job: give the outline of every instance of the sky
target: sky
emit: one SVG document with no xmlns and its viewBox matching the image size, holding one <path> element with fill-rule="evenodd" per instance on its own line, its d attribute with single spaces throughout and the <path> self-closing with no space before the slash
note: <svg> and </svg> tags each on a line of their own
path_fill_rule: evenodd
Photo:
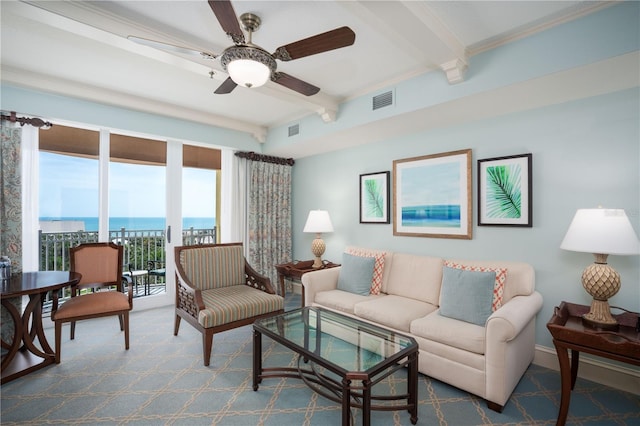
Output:
<svg viewBox="0 0 640 426">
<path fill-rule="evenodd" d="M 40 152 L 40 182 L 39 201 L 40 217 L 98 217 L 98 160 Z M 165 213 L 165 167 L 111 162 L 109 171 L 110 185 L 110 217 L 163 217 Z M 215 217 L 215 171 L 202 169 L 186 168 L 183 171 L 183 217 Z"/>
</svg>

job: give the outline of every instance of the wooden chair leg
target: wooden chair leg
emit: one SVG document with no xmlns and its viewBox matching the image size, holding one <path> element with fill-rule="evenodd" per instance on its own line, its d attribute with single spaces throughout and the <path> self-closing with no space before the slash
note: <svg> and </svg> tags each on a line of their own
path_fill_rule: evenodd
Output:
<svg viewBox="0 0 640 426">
<path fill-rule="evenodd" d="M 177 336 L 178 334 L 179 329 L 181 321 L 181 317 L 178 315 L 175 316 L 174 327 L 174 336 Z"/>
<path fill-rule="evenodd" d="M 125 348 L 127 351 L 129 348 L 129 314 L 130 313 L 126 312 L 120 316 L 121 320 L 124 324 Z"/>
<path fill-rule="evenodd" d="M 55 362 L 56 364 L 60 364 L 61 360 L 61 332 L 62 323 L 59 321 L 55 321 Z"/>
<path fill-rule="evenodd" d="M 204 366 L 210 366 L 210 360 L 212 348 L 213 338 L 213 332 L 209 330 L 205 330 L 203 334 L 203 350 L 204 362 Z"/>
<path fill-rule="evenodd" d="M 118 315 L 120 326 L 120 330 L 122 331 L 124 330 L 123 315 Z"/>
<path fill-rule="evenodd" d="M 70 326 L 70 339 L 73 340 L 74 340 L 75 336 L 75 327 L 76 323 L 75 321 L 71 321 Z"/>
</svg>

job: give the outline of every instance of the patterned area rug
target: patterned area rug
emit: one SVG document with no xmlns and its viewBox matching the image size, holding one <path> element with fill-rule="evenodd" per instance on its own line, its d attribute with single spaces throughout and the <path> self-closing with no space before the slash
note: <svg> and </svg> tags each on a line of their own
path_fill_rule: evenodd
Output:
<svg viewBox="0 0 640 426">
<path fill-rule="evenodd" d="M 3 385 L 1 389 L 1 425 L 129 425 L 337 425 L 342 421 L 339 405 L 315 393 L 298 379 L 265 379 L 256 393 L 252 389 L 252 328 L 249 326 L 215 335 L 211 366 L 203 367 L 201 335 L 184 322 L 177 337 L 173 336 L 173 307 L 168 307 L 131 314 L 131 349 L 124 351 L 124 339 L 115 317 L 77 323 L 75 341 L 70 341 L 68 324 L 63 327 L 62 362 Z M 423 375 L 419 376 L 419 425 L 555 425 L 560 398 L 559 372 L 531 365 L 501 414 L 489 410 L 483 400 Z M 623 392 L 578 378 L 572 397 L 567 425 L 640 425 L 640 396 Z M 263 337 L 263 366 L 295 366 L 296 359 L 289 350 Z M 407 411 L 386 412 L 372 412 L 372 425 L 411 425 Z M 385 393 L 406 390 L 406 375 L 402 370 L 379 384 Z M 353 409 L 351 419 L 352 425 L 362 424 L 361 410 Z M 299 298 L 287 301 L 288 307 L 300 305 Z M 49 329 L 48 339 L 53 343 L 53 330 Z"/>
</svg>

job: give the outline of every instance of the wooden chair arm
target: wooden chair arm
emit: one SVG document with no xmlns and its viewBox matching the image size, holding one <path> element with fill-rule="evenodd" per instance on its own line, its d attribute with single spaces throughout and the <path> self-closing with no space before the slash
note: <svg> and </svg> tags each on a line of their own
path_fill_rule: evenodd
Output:
<svg viewBox="0 0 640 426">
<path fill-rule="evenodd" d="M 275 291 L 273 287 L 269 278 L 259 273 L 253 269 L 245 259 L 245 276 L 246 280 L 245 284 L 270 294 L 275 294 Z"/>
<path fill-rule="evenodd" d="M 202 296 L 202 291 L 194 286 L 189 279 L 184 277 L 176 270 L 176 282 L 177 286 L 176 291 L 176 306 L 180 307 L 188 312 L 192 313 L 197 320 L 197 313 L 201 310 L 205 310 L 205 305 Z"/>
</svg>

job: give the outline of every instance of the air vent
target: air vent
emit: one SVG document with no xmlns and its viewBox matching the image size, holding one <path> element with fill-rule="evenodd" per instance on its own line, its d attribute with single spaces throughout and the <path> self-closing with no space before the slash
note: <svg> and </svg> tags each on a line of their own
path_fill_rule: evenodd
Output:
<svg viewBox="0 0 640 426">
<path fill-rule="evenodd" d="M 296 125 L 289 126 L 288 129 L 288 136 L 291 137 L 299 134 L 299 124 L 294 124 Z"/>
<path fill-rule="evenodd" d="M 389 106 L 393 104 L 393 91 L 389 91 L 384 93 L 377 95 L 372 98 L 372 108 L 375 112 L 375 110 Z"/>
</svg>

